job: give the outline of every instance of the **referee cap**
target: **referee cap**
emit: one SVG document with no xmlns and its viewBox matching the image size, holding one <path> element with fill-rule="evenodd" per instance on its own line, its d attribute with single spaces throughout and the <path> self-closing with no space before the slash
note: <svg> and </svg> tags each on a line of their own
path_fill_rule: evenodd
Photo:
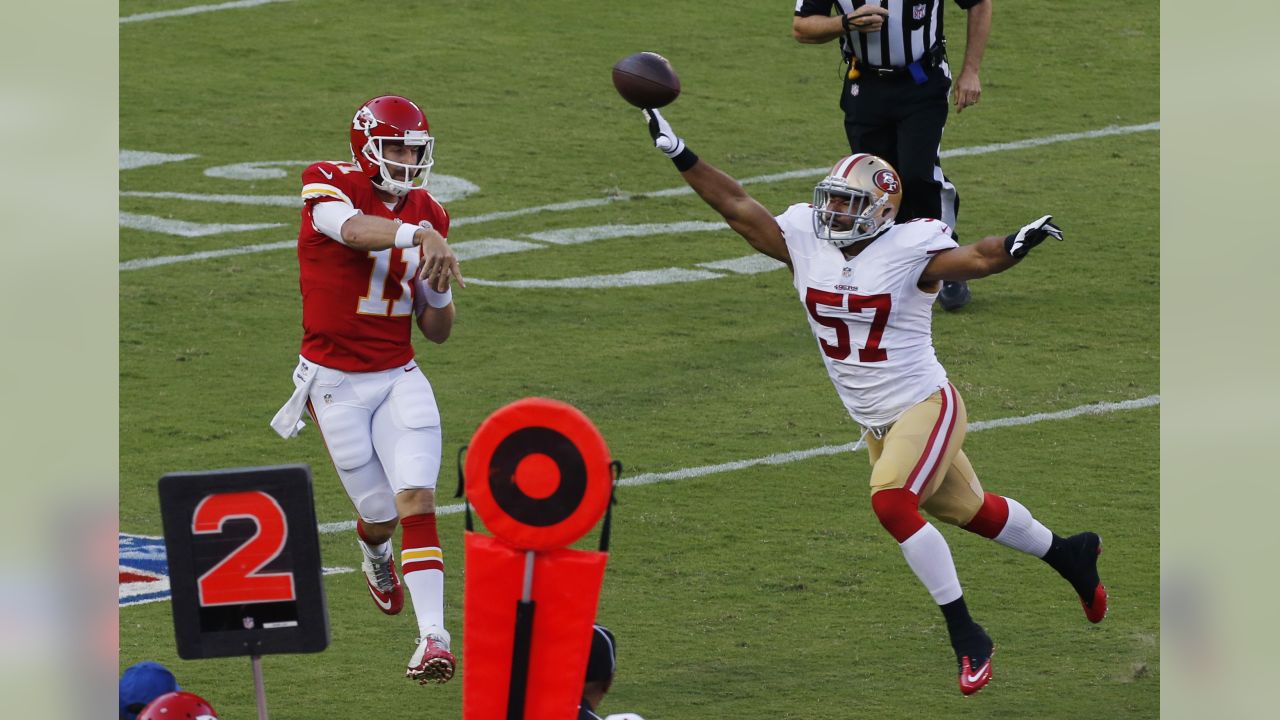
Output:
<svg viewBox="0 0 1280 720">
<path fill-rule="evenodd" d="M 603 682 L 612 678 L 616 670 L 616 645 L 614 636 L 607 628 L 599 624 L 594 624 L 592 632 L 592 641 L 587 665 L 586 682 Z"/>
</svg>

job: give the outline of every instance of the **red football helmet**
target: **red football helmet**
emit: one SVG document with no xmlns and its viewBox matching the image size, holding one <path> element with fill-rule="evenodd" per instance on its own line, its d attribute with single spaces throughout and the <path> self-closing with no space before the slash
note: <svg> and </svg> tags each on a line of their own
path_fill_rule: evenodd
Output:
<svg viewBox="0 0 1280 720">
<path fill-rule="evenodd" d="M 425 185 L 433 160 L 434 139 L 430 134 L 426 116 L 416 104 L 404 97 L 393 95 L 374 97 L 362 105 L 353 118 L 350 142 L 353 160 L 379 189 L 398 197 L 405 195 L 411 190 Z M 408 164 L 387 160 L 383 152 L 383 145 L 388 142 L 401 143 L 407 146 L 418 148 L 417 163 Z"/>
<path fill-rule="evenodd" d="M 138 714 L 137 720 L 219 720 L 217 714 L 208 702 L 193 693 L 182 691 L 175 691 L 157 697 Z"/>
</svg>

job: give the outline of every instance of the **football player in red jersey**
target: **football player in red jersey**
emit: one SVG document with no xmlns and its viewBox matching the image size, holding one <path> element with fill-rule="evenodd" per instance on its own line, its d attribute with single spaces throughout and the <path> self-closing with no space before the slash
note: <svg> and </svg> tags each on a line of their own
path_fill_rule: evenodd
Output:
<svg viewBox="0 0 1280 720">
<path fill-rule="evenodd" d="M 441 455 L 440 417 L 431 385 L 417 365 L 411 340 L 414 323 L 431 342 L 442 343 L 449 337 L 454 320 L 451 281 L 464 285 L 457 259 L 447 243 L 449 215 L 424 187 L 433 159 L 434 142 L 423 110 L 406 98 L 388 94 L 366 101 L 354 115 L 350 135 L 352 162 L 318 162 L 303 170 L 301 226 L 298 243 L 304 330 L 293 395 L 271 423 L 284 438 L 298 433 L 304 408 L 318 426 L 336 470 L 359 516 L 356 525 L 368 589 L 380 611 L 394 615 L 401 611 L 404 595 L 390 542 L 397 524 L 402 526 L 401 569 L 418 621 L 418 644 L 405 675 L 422 683 L 447 681 L 454 675 L 455 661 L 444 625 L 444 563 L 436 526 L 435 490 Z"/>
</svg>

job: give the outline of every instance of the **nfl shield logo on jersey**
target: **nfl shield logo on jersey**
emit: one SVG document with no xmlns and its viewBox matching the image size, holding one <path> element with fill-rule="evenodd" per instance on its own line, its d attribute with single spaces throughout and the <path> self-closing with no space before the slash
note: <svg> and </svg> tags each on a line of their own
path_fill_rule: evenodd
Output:
<svg viewBox="0 0 1280 720">
<path fill-rule="evenodd" d="M 924 18 L 926 10 L 926 3 L 919 3 L 912 6 L 912 16 L 913 20 L 920 20 Z"/>
</svg>

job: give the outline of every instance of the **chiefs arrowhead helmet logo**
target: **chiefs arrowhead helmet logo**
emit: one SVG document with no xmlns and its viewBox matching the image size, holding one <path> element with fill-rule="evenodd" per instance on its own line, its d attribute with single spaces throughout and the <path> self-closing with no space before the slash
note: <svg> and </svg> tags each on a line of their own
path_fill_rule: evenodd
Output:
<svg viewBox="0 0 1280 720">
<path fill-rule="evenodd" d="M 353 129 L 368 131 L 377 125 L 378 121 L 371 109 L 367 106 L 362 106 L 353 119 Z"/>
</svg>

